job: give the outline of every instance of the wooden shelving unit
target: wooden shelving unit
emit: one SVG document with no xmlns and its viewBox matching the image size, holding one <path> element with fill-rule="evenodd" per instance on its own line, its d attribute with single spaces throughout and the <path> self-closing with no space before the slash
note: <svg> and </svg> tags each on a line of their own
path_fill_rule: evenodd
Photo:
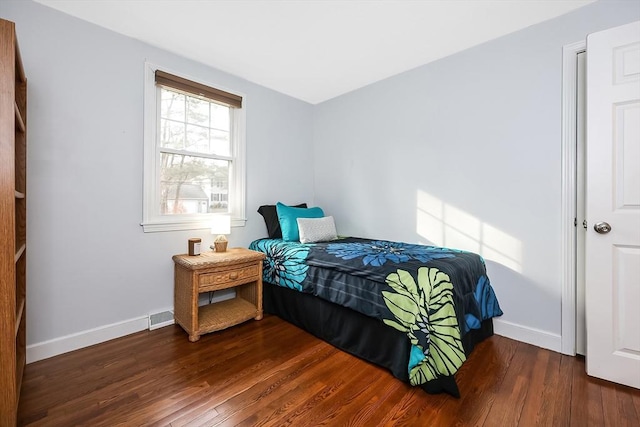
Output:
<svg viewBox="0 0 640 427">
<path fill-rule="evenodd" d="M 0 19 L 0 218 L 0 315 L 0 426 L 15 426 L 17 422 L 17 411 L 23 374 L 26 361 L 26 266 L 27 260 L 26 235 L 26 207 L 27 189 L 26 185 L 27 121 L 27 81 L 23 67 L 15 31 L 15 23 Z"/>
</svg>

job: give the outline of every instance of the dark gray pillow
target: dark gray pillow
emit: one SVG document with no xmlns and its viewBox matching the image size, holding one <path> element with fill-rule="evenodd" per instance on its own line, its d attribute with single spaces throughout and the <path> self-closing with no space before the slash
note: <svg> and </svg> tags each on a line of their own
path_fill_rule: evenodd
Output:
<svg viewBox="0 0 640 427">
<path fill-rule="evenodd" d="M 267 229 L 268 237 L 272 239 L 282 239 L 282 233 L 276 209 L 276 205 L 261 205 L 257 211 L 260 215 L 261 214 L 265 222 Z M 292 207 L 307 208 L 307 203 L 302 203 L 297 205 L 293 205 Z"/>
</svg>

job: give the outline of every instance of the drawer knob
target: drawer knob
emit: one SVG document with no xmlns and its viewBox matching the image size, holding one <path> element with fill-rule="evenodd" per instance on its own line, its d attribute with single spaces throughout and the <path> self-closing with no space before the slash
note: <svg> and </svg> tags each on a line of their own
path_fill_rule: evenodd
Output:
<svg viewBox="0 0 640 427">
<path fill-rule="evenodd" d="M 236 272 L 231 272 L 229 276 L 230 279 L 233 280 L 238 278 L 238 273 Z"/>
</svg>

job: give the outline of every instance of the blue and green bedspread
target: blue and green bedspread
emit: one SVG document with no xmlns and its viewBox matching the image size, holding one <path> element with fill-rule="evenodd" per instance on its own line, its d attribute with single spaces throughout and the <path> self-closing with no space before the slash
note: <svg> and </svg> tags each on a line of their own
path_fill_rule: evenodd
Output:
<svg viewBox="0 0 640 427">
<path fill-rule="evenodd" d="M 267 254 L 263 270 L 263 280 L 269 283 L 311 294 L 336 304 L 348 307 L 365 315 L 376 318 L 407 335 L 412 345 L 408 369 L 411 385 L 420 385 L 441 377 L 454 375 L 466 358 L 461 338 L 470 330 L 480 328 L 482 321 L 503 314 L 487 276 L 484 260 L 479 255 L 469 252 L 446 248 L 350 237 L 323 243 L 304 244 L 276 239 L 263 239 L 252 242 L 249 248 Z"/>
</svg>

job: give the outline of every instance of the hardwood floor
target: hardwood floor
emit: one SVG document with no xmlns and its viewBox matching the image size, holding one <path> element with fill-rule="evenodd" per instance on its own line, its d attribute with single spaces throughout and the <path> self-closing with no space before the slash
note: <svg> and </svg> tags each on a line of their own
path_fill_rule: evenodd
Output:
<svg viewBox="0 0 640 427">
<path fill-rule="evenodd" d="M 19 424 L 33 426 L 112 426 L 116 425 L 193 426 L 305 426 L 309 425 L 350 426 L 402 425 L 409 426 L 636 426 L 640 425 L 640 391 L 587 377 L 583 359 L 566 356 L 497 336 L 480 344 L 456 376 L 462 397 L 457 399 L 447 395 L 431 395 L 398 381 L 386 371 L 340 351 L 274 316 L 267 316 L 259 322 L 251 321 L 224 331 L 205 335 L 197 343 L 190 343 L 186 333 L 176 326 L 138 333 L 95 346 L 27 365 L 24 378 L 19 411 Z"/>
</svg>

